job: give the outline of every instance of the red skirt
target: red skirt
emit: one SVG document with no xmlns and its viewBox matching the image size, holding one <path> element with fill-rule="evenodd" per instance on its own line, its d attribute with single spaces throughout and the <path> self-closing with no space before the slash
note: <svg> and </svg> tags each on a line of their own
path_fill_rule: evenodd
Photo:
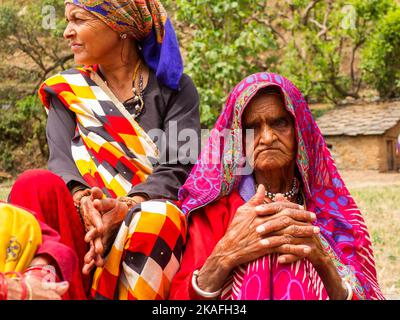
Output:
<svg viewBox="0 0 400 320">
<path fill-rule="evenodd" d="M 72 279 L 68 279 L 70 284 L 70 289 L 63 299 L 68 300 L 86 300 L 89 296 L 92 276 L 84 276 L 81 271 L 84 263 L 83 259 L 89 248 L 87 243 L 84 242 L 85 231 L 77 211 L 74 205 L 71 194 L 63 180 L 58 176 L 47 170 L 29 170 L 19 176 L 13 186 L 9 196 L 9 202 L 16 205 L 26 208 L 36 213 L 38 219 L 52 228 L 60 234 L 60 242 L 69 247 L 75 252 L 78 257 L 78 267 L 72 270 Z M 63 260 L 61 252 L 57 257 L 52 256 L 62 273 L 62 268 L 68 268 L 67 262 Z"/>
</svg>

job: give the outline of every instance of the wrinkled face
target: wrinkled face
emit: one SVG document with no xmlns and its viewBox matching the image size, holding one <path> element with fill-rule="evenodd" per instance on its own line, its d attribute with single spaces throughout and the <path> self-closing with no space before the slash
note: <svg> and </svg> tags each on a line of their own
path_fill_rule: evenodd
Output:
<svg viewBox="0 0 400 320">
<path fill-rule="evenodd" d="M 104 63 L 108 61 L 112 61 L 113 56 L 115 57 L 116 50 L 120 45 L 120 39 L 119 35 L 102 21 L 90 13 L 90 12 L 72 4 L 67 4 L 65 10 L 65 14 L 68 24 L 64 32 L 64 38 L 69 40 L 69 44 L 74 55 L 75 63 L 78 64 L 86 64 L 91 65 Z"/>
<path fill-rule="evenodd" d="M 253 156 L 254 162 L 253 166 L 256 171 L 265 171 L 281 169 L 290 165 L 295 160 L 296 152 L 296 144 L 294 124 L 292 116 L 286 109 L 283 101 L 280 95 L 263 93 L 257 95 L 252 99 L 244 112 L 242 117 L 243 129 L 254 129 L 254 141 L 246 141 L 246 157 L 250 160 Z"/>
</svg>

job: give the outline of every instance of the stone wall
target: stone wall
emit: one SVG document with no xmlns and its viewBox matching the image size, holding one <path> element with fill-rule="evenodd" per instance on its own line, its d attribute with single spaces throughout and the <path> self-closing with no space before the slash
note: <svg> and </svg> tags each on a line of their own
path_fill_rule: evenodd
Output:
<svg viewBox="0 0 400 320">
<path fill-rule="evenodd" d="M 333 147 L 330 149 L 338 169 L 355 170 L 380 170 L 380 163 L 382 160 L 381 147 L 382 137 L 376 136 L 357 136 L 353 137 L 347 136 L 329 136 L 325 138 L 327 144 Z"/>
<path fill-rule="evenodd" d="M 395 144 L 400 132 L 400 122 L 394 127 L 387 131 L 384 135 L 380 136 L 375 135 L 371 136 L 327 136 L 325 139 L 328 145 L 332 146 L 331 152 L 338 168 L 340 169 L 353 170 L 376 170 L 382 172 L 388 172 L 388 150 L 387 142 L 390 141 L 393 145 L 393 149 L 395 152 Z M 394 167 L 396 171 L 400 170 L 400 156 L 394 153 Z"/>
</svg>

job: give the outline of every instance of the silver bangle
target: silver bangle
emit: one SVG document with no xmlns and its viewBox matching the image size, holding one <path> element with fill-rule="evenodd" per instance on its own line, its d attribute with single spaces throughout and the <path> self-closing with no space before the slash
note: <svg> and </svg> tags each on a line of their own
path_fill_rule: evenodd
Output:
<svg viewBox="0 0 400 320">
<path fill-rule="evenodd" d="M 347 295 L 346 300 L 352 300 L 353 294 L 353 290 L 351 286 L 348 281 L 347 281 L 343 279 L 342 280 L 343 286 L 345 287 L 347 291 Z"/>
<path fill-rule="evenodd" d="M 192 278 L 192 286 L 196 293 L 201 296 L 205 298 L 215 298 L 221 295 L 221 289 L 217 290 L 219 291 L 212 292 L 208 292 L 204 291 L 198 287 L 197 280 L 199 272 L 199 270 L 195 270 L 193 273 Z"/>
</svg>

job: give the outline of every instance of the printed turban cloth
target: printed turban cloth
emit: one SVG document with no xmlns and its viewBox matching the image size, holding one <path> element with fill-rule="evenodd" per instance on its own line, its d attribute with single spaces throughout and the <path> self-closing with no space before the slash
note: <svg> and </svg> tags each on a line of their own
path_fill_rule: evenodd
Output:
<svg viewBox="0 0 400 320">
<path fill-rule="evenodd" d="M 175 32 L 166 11 L 162 5 L 158 0 L 110 0 L 106 1 L 90 0 L 65 0 L 65 4 L 73 4 L 82 8 L 90 12 L 105 23 L 111 28 L 120 34 L 125 33 L 133 36 L 138 42 L 143 57 L 148 66 L 155 72 L 158 80 L 163 84 L 175 90 L 179 89 L 179 84 L 183 71 L 183 64 L 178 42 Z"/>
</svg>

